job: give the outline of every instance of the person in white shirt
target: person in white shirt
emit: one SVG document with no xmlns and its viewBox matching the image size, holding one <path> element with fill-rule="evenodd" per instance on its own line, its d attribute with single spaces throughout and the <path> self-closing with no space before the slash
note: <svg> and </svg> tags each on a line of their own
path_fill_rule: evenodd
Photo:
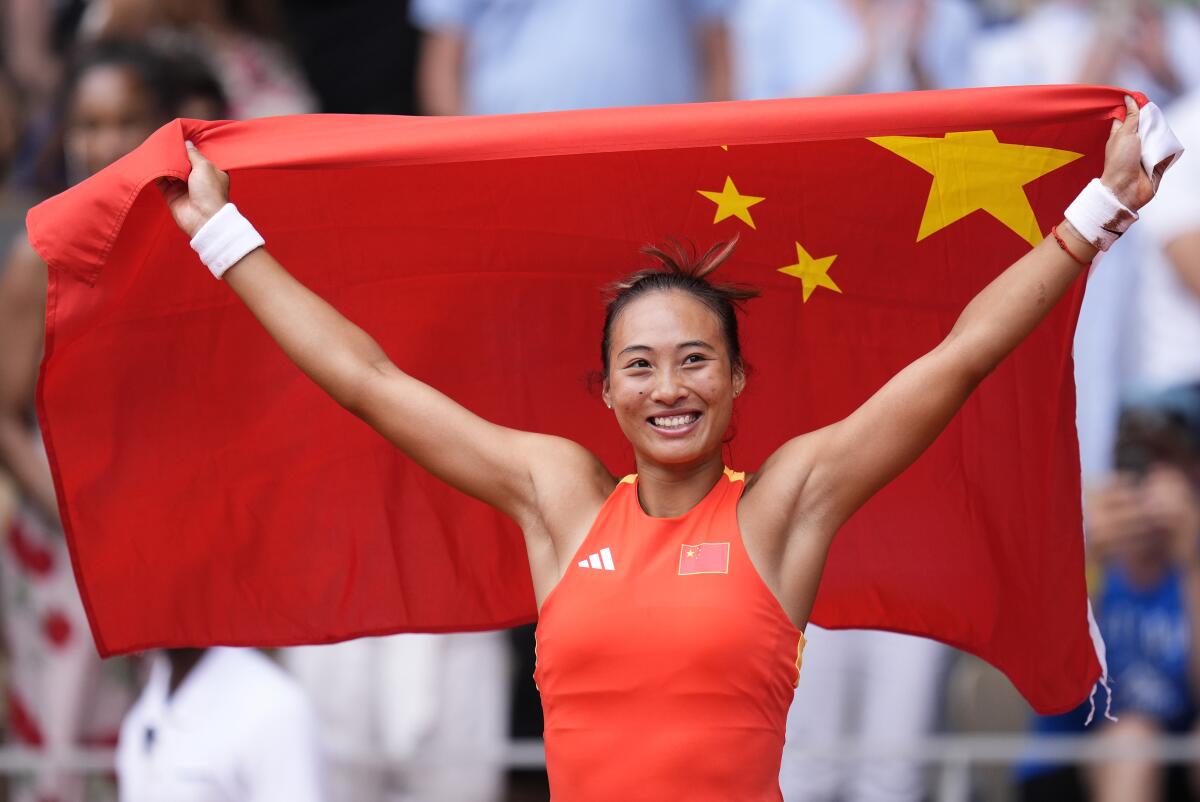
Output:
<svg viewBox="0 0 1200 802">
<path fill-rule="evenodd" d="M 122 723 L 116 758 L 120 802 L 324 802 L 322 758 L 313 710 L 297 683 L 265 656 L 252 649 L 214 648 L 205 650 L 170 650 L 154 657 L 147 686 Z"/>
<path fill-rule="evenodd" d="M 1158 203 L 1144 215 L 1143 236 L 1149 243 L 1139 270 L 1142 274 L 1135 313 L 1137 328 L 1133 382 L 1140 391 L 1153 392 L 1177 385 L 1200 383 L 1200 90 L 1196 90 L 1178 101 L 1166 110 L 1167 119 L 1179 139 L 1190 152 L 1176 165 L 1182 177 L 1165 189 Z"/>
<path fill-rule="evenodd" d="M 965 0 L 805 0 L 740 0 L 730 20 L 736 98 L 747 99 L 905 91 L 966 86 L 969 75 L 969 56 L 981 19 L 976 9 Z"/>
</svg>

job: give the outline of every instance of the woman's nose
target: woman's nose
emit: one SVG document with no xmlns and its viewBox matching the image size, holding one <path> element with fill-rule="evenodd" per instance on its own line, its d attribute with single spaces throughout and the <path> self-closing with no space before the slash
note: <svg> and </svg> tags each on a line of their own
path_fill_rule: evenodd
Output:
<svg viewBox="0 0 1200 802">
<path fill-rule="evenodd" d="M 672 405 L 687 395 L 687 389 L 675 370 L 665 370 L 658 373 L 651 395 L 653 401 L 666 405 Z"/>
</svg>

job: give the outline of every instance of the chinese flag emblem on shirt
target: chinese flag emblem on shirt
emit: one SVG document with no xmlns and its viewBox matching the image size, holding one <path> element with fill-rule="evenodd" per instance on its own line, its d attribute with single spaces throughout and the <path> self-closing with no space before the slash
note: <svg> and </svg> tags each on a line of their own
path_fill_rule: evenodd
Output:
<svg viewBox="0 0 1200 802">
<path fill-rule="evenodd" d="M 617 476 L 632 468 L 627 445 L 603 404 L 587 388 L 602 324 L 601 287 L 641 265 L 637 247 L 674 236 L 702 247 L 738 235 L 739 249 L 717 279 L 754 283 L 764 291 L 743 322 L 744 352 L 755 370 L 736 408 L 736 433 L 724 461 L 750 471 L 785 440 L 846 416 L 900 369 L 939 343 L 971 297 L 1049 231 L 1071 199 L 1102 167 L 1105 142 L 1123 91 L 1073 85 L 458 118 L 314 116 L 211 123 L 175 121 L 105 171 L 30 211 L 30 239 L 51 267 L 39 411 L 77 574 L 97 642 L 105 655 L 156 646 L 305 643 L 403 631 L 448 631 L 508 626 L 532 620 L 536 612 L 522 536 L 501 514 L 451 491 L 330 400 L 289 362 L 234 295 L 201 266 L 168 215 L 153 181 L 187 175 L 186 138 L 231 175 L 232 198 L 288 270 L 375 337 L 399 367 L 496 423 L 573 438 L 596 453 Z M 979 388 L 928 451 L 842 528 L 831 550 L 812 620 L 826 627 L 875 627 L 930 636 L 978 654 L 1003 670 L 1039 711 L 1067 710 L 1087 695 L 1100 669 L 1088 628 L 1070 347 L 1083 281 Z M 680 558 L 679 573 L 700 573 L 728 557 L 703 542 Z"/>
<path fill-rule="evenodd" d="M 685 544 L 681 546 L 678 574 L 683 575 L 695 574 L 728 573 L 730 543 L 704 543 L 693 545 Z"/>
</svg>

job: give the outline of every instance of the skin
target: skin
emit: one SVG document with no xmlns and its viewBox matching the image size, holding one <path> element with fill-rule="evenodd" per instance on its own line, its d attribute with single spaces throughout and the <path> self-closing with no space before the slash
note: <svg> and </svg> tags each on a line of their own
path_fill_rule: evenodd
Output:
<svg viewBox="0 0 1200 802">
<path fill-rule="evenodd" d="M 785 442 L 748 481 L 737 512 L 745 544 L 759 573 L 798 629 L 806 626 L 828 549 L 837 530 L 870 496 L 909 465 L 939 434 L 977 384 L 1034 328 L 1083 269 L 1048 237 L 996 278 L 967 307 L 943 342 L 900 372 L 845 420 Z M 501 427 L 480 418 L 431 387 L 403 373 L 367 334 L 297 281 L 262 247 L 246 255 L 224 278 L 290 358 L 326 392 L 438 478 L 510 515 L 524 533 L 538 607 L 563 575 L 617 479 L 586 449 L 565 439 Z M 675 293 L 654 293 L 632 301 L 614 325 L 610 357 L 611 372 L 602 394 L 635 452 L 641 506 L 651 516 L 674 516 L 696 505 L 723 475 L 721 439 L 745 378 L 733 366 L 714 316 L 698 302 Z M 191 172 L 186 182 L 164 179 L 159 183 L 176 223 L 189 237 L 227 202 L 229 177 L 188 143 Z M 1152 198 L 1154 183 L 1141 169 L 1136 106 L 1128 99 L 1125 123 L 1113 122 L 1102 180 L 1133 210 Z M 682 436 L 658 431 L 647 418 L 686 410 L 702 413 L 697 424 Z M 1089 261 L 1094 251 L 1066 222 L 1058 224 L 1074 253 Z"/>
<path fill-rule="evenodd" d="M 23 496 L 31 501 L 47 521 L 58 523 L 58 509 L 50 471 L 31 437 L 29 412 L 33 407 L 38 367 L 41 355 L 48 269 L 23 236 L 10 249 L 7 266 L 0 275 L 0 366 L 0 464 L 11 474 Z M 161 122 L 158 110 L 133 73 L 124 67 L 107 65 L 94 67 L 81 77 L 69 105 L 65 140 L 70 165 L 90 175 L 137 147 Z"/>
<path fill-rule="evenodd" d="M 162 123 L 162 115 L 131 69 L 117 65 L 104 65 L 92 68 L 79 80 L 69 114 L 65 142 L 70 164 L 80 167 L 86 175 L 92 175 L 136 148 Z"/>
<path fill-rule="evenodd" d="M 1195 229 L 1176 237 L 1166 244 L 1164 251 L 1177 274 L 1186 286 L 1200 299 L 1200 229 Z"/>
</svg>

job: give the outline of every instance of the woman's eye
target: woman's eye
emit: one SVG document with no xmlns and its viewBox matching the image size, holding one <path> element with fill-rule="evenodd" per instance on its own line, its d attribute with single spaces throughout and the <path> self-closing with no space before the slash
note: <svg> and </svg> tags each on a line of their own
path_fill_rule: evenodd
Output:
<svg viewBox="0 0 1200 802">
<path fill-rule="evenodd" d="M 637 359 L 628 364 L 626 368 L 646 368 L 650 367 L 648 361 L 643 359 Z"/>
<path fill-rule="evenodd" d="M 693 364 L 699 362 L 706 361 L 706 357 L 700 354 L 692 354 L 687 356 L 684 360 L 684 364 Z"/>
</svg>

